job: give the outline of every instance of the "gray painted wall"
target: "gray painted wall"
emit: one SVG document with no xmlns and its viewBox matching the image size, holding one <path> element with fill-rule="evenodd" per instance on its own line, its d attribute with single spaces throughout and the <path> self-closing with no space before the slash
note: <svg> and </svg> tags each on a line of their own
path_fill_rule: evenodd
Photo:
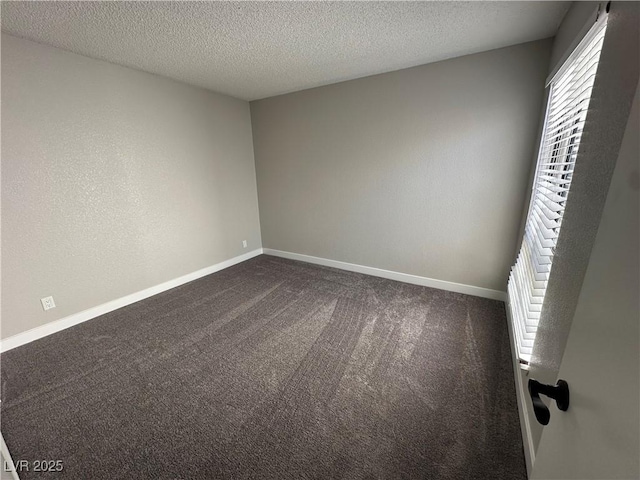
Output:
<svg viewBox="0 0 640 480">
<path fill-rule="evenodd" d="M 249 103 L 151 75 L 2 34 L 2 338 L 7 337 L 218 263 L 261 246 Z M 53 294 L 58 308 L 43 312 L 39 299 Z M 248 240 L 247 250 L 240 242 Z"/>
<path fill-rule="evenodd" d="M 544 40 L 276 97 L 251 103 L 252 122 L 263 242 L 266 247 L 503 291 L 518 243 L 518 228 L 525 198 L 529 173 L 535 154 L 535 143 L 552 41 Z"/>
</svg>

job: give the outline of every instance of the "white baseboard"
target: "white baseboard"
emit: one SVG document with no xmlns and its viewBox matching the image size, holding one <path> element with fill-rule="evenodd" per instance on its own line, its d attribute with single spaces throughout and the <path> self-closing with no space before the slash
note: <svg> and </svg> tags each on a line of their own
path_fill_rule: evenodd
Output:
<svg viewBox="0 0 640 480">
<path fill-rule="evenodd" d="M 506 306 L 507 318 L 514 376 L 518 410 L 520 422 L 524 451 L 528 479 L 531 478 L 532 470 L 535 460 L 535 449 L 533 443 L 530 422 L 530 417 L 527 406 L 526 399 L 527 392 L 525 392 L 524 385 L 521 379 L 522 373 L 518 357 L 513 328 L 510 305 L 507 298 Z"/>
<path fill-rule="evenodd" d="M 4 352 L 52 334 L 152 296 L 178 286 L 224 269 L 247 260 L 263 253 L 271 255 L 370 275 L 413 284 L 502 301 L 506 301 L 506 292 L 494 290 L 424 277 L 316 257 L 265 248 L 260 248 L 247 253 L 149 288 L 63 318 L 7 338 L 0 342 L 0 352 Z"/>
<path fill-rule="evenodd" d="M 354 264 L 312 256 L 264 248 L 263 253 L 269 255 L 340 269 L 389 279 L 407 283 L 476 296 L 502 301 L 506 301 L 507 296 L 506 292 L 452 282 L 440 280 L 414 275 Z"/>
<path fill-rule="evenodd" d="M 247 260 L 263 253 L 262 247 L 244 254 L 163 283 L 100 305 L 63 318 L 7 338 L 0 342 L 0 352 L 4 352 L 60 331 L 123 307 L 184 284 L 224 269 Z"/>
</svg>

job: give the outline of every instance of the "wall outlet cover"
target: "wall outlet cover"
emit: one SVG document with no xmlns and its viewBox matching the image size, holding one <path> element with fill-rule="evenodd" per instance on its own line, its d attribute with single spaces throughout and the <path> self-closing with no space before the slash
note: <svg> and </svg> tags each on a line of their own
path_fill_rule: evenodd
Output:
<svg viewBox="0 0 640 480">
<path fill-rule="evenodd" d="M 50 297 L 42 298 L 41 300 L 42 306 L 45 311 L 56 307 L 54 300 L 52 296 L 48 296 Z"/>
</svg>

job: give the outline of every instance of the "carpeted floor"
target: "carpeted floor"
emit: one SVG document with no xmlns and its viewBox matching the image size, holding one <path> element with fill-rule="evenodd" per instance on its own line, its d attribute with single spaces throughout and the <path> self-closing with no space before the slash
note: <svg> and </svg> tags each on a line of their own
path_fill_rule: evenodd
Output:
<svg viewBox="0 0 640 480">
<path fill-rule="evenodd" d="M 23 471 L 20 478 L 127 479 L 300 479 L 526 479 L 505 314 L 503 303 L 262 255 L 246 262 L 8 352 L 2 355 L 2 431 L 14 460 L 62 460 L 63 472 L 45 474 Z"/>
</svg>

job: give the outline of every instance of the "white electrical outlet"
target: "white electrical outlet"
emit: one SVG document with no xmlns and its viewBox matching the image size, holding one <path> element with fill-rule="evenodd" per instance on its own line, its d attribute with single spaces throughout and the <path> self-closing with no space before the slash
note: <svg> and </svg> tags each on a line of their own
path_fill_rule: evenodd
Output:
<svg viewBox="0 0 640 480">
<path fill-rule="evenodd" d="M 243 248 L 247 248 L 247 240 L 243 240 L 242 245 L 243 243 Z"/>
<path fill-rule="evenodd" d="M 48 296 L 50 297 L 42 298 L 41 300 L 42 306 L 45 311 L 56 307 L 54 300 L 52 296 Z"/>
</svg>

